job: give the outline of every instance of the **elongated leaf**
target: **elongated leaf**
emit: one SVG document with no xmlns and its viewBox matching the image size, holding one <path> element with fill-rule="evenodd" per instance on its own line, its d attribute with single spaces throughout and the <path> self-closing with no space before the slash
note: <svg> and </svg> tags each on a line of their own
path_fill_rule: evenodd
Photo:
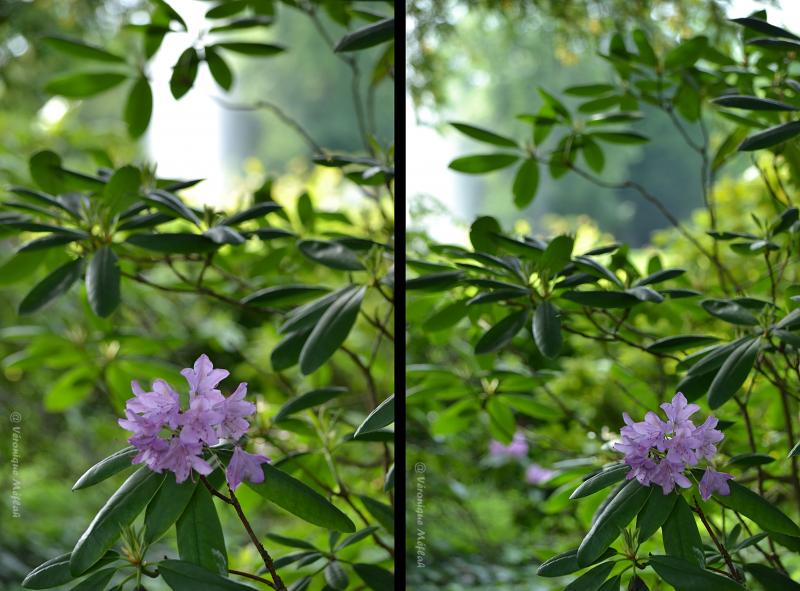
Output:
<svg viewBox="0 0 800 591">
<path fill-rule="evenodd" d="M 147 234 L 143 233 L 129 236 L 126 240 L 127 243 L 149 250 L 170 254 L 186 254 L 210 252 L 220 247 L 210 239 L 202 235 L 187 233 L 169 233 Z"/>
<path fill-rule="evenodd" d="M 167 191 L 160 189 L 155 189 L 145 197 L 145 201 L 149 202 L 167 213 L 173 213 L 180 217 L 189 221 L 199 227 L 201 224 L 196 214 L 188 207 L 175 195 Z"/>
<path fill-rule="evenodd" d="M 650 344 L 646 349 L 651 352 L 663 353 L 677 351 L 682 351 L 702 346 L 720 340 L 716 337 L 701 335 L 678 335 L 680 336 L 665 337 Z"/>
<path fill-rule="evenodd" d="M 536 344 L 542 354 L 546 357 L 552 359 L 557 357 L 560 351 L 562 343 L 561 325 L 557 310 L 553 304 L 548 301 L 543 301 L 536 308 L 533 320 L 533 333 Z"/>
<path fill-rule="evenodd" d="M 304 255 L 313 261 L 334 269 L 352 271 L 359 271 L 365 269 L 364 265 L 358 259 L 354 252 L 338 242 L 329 242 L 317 240 L 303 240 L 298 243 L 298 247 Z"/>
<path fill-rule="evenodd" d="M 744 383 L 753 367 L 761 345 L 760 339 L 755 338 L 744 341 L 731 353 L 722 365 L 711 384 L 708 393 L 709 408 L 715 409 L 731 398 Z"/>
<path fill-rule="evenodd" d="M 219 224 L 226 225 L 237 225 L 246 221 L 261 218 L 271 213 L 283 210 L 281 206 L 274 202 L 268 201 L 269 202 L 258 203 L 245 210 L 232 215 L 222 220 Z"/>
<path fill-rule="evenodd" d="M 777 145 L 795 137 L 800 133 L 800 121 L 794 121 L 778 125 L 748 137 L 739 145 L 738 151 L 752 151 L 767 148 Z"/>
<path fill-rule="evenodd" d="M 567 291 L 560 296 L 567 300 L 586 306 L 601 308 L 628 308 L 633 306 L 640 302 L 638 298 L 631 294 L 625 292 L 609 291 Z"/>
<path fill-rule="evenodd" d="M 791 111 L 800 110 L 800 107 L 788 104 L 784 102 L 771 99 L 754 96 L 734 95 L 729 95 L 713 99 L 712 102 L 720 106 L 760 111 Z"/>
<path fill-rule="evenodd" d="M 680 269 L 677 268 L 673 269 L 666 269 L 660 270 L 639 280 L 634 283 L 634 286 L 641 286 L 659 283 L 682 275 L 686 272 L 685 269 Z"/>
<path fill-rule="evenodd" d="M 243 55 L 265 57 L 276 55 L 285 51 L 285 47 L 264 43 L 240 42 L 219 42 L 212 47 L 222 49 Z"/>
<path fill-rule="evenodd" d="M 460 132 L 467 136 L 482 142 L 504 147 L 518 147 L 518 144 L 514 140 L 480 127 L 465 123 L 451 122 L 451 125 Z"/>
<path fill-rule="evenodd" d="M 22 582 L 22 587 L 26 589 L 48 589 L 63 585 L 75 579 L 70 571 L 69 564 L 71 553 L 66 553 L 49 560 L 34 568 L 25 578 Z M 119 554 L 114 551 L 109 551 L 99 560 L 89 572 L 98 569 L 119 559 Z"/>
<path fill-rule="evenodd" d="M 587 479 L 570 495 L 569 499 L 575 499 L 591 495 L 623 480 L 630 469 L 630 466 L 623 464 L 619 464 L 603 470 Z"/>
<path fill-rule="evenodd" d="M 120 536 L 122 528 L 130 524 L 146 506 L 163 482 L 164 475 L 155 473 L 146 468 L 140 468 L 124 482 L 100 510 L 82 535 L 73 549 L 70 560 L 70 572 L 76 576 L 85 572 L 99 560 Z"/>
<path fill-rule="evenodd" d="M 131 460 L 138 452 L 135 447 L 129 446 L 118 451 L 97 463 L 86 471 L 76 482 L 72 488 L 73 491 L 88 487 L 103 481 L 117 473 L 126 469 L 132 466 Z"/>
<path fill-rule="evenodd" d="M 565 235 L 561 235 L 552 239 L 547 246 L 539 259 L 537 266 L 538 270 L 548 278 L 557 274 L 570 262 L 572 252 L 574 245 L 574 241 L 573 237 Z"/>
<path fill-rule="evenodd" d="M 212 46 L 205 47 L 205 60 L 213 77 L 217 84 L 225 90 L 230 90 L 233 84 L 233 73 L 227 63 Z"/>
<path fill-rule="evenodd" d="M 378 526 L 369 526 L 345 538 L 335 546 L 334 551 L 337 551 L 341 549 L 354 544 L 368 537 L 375 531 L 379 529 Z"/>
<path fill-rule="evenodd" d="M 330 306 L 324 313 L 312 330 L 300 353 L 300 366 L 303 374 L 307 375 L 315 371 L 325 363 L 341 345 L 345 341 L 357 318 L 366 289 L 365 287 L 360 287 L 352 291 L 345 293 Z"/>
<path fill-rule="evenodd" d="M 117 570 L 116 568 L 108 568 L 95 572 L 83 580 L 77 585 L 71 588 L 70 591 L 100 591 L 104 590 Z"/>
<path fill-rule="evenodd" d="M 578 563 L 582 565 L 588 565 L 603 553 L 620 534 L 622 529 L 635 517 L 644 505 L 652 491 L 652 487 L 643 487 L 635 480 L 630 480 L 610 502 L 602 507 L 591 528 L 581 543 L 578 550 Z"/>
<path fill-rule="evenodd" d="M 44 237 L 38 238 L 26 243 L 17 250 L 17 253 L 21 253 L 52 248 L 72 243 L 88 237 L 77 232 L 62 232 L 50 234 Z"/>
<path fill-rule="evenodd" d="M 37 311 L 56 298 L 66 293 L 69 289 L 80 277 L 83 266 L 83 259 L 79 258 L 69 262 L 53 271 L 34 287 L 25 297 L 19 305 L 19 314 L 30 314 Z"/>
<path fill-rule="evenodd" d="M 662 527 L 664 548 L 667 555 L 681 558 L 698 566 L 703 567 L 702 541 L 692 512 L 682 496 L 677 496 L 673 510 Z"/>
<path fill-rule="evenodd" d="M 600 131 L 589 134 L 592 138 L 602 141 L 618 144 L 639 144 L 649 142 L 649 138 L 641 134 L 634 132 L 598 132 Z"/>
<path fill-rule="evenodd" d="M 356 31 L 349 33 L 342 38 L 337 44 L 334 51 L 339 52 L 347 52 L 363 50 L 389 41 L 394 38 L 394 18 L 388 18 L 368 25 Z"/>
<path fill-rule="evenodd" d="M 127 79 L 127 75 L 110 72 L 86 72 L 65 75 L 53 79 L 46 84 L 45 89 L 49 94 L 60 95 L 69 98 L 84 98 L 98 94 L 117 86 Z"/>
<path fill-rule="evenodd" d="M 336 291 L 295 309 L 287 315 L 286 321 L 280 326 L 279 331 L 282 335 L 289 332 L 304 331 L 313 327 L 331 305 L 347 294 L 357 289 L 356 286 L 349 285 Z"/>
<path fill-rule="evenodd" d="M 300 304 L 305 302 L 330 291 L 327 287 L 322 286 L 300 285 L 282 285 L 263 289 L 258 291 L 242 299 L 240 303 L 247 304 L 256 304 L 268 306 L 277 306 L 289 304 Z"/>
<path fill-rule="evenodd" d="M 677 589 L 685 591 L 744 591 L 744 587 L 727 577 L 699 567 L 678 557 L 668 556 L 650 555 L 649 563 L 660 577 Z"/>
<path fill-rule="evenodd" d="M 228 571 L 228 563 L 223 532 L 211 494 L 205 486 L 199 485 L 195 487 L 194 493 L 176 524 L 177 539 L 179 555 L 181 559 L 198 565 L 210 571 L 225 576 Z"/>
<path fill-rule="evenodd" d="M 394 576 L 391 572 L 376 565 L 360 563 L 356 563 L 352 566 L 356 573 L 372 591 L 383 591 L 394 588 Z"/>
<path fill-rule="evenodd" d="M 262 464 L 265 478 L 263 482 L 258 484 L 247 483 L 248 486 L 261 496 L 281 507 L 296 516 L 312 524 L 342 532 L 355 532 L 355 526 L 349 518 L 326 499 L 305 484 L 282 471 L 267 464 Z"/>
<path fill-rule="evenodd" d="M 203 236 L 208 238 L 217 244 L 233 244 L 237 245 L 242 244 L 246 241 L 245 237 L 234 229 L 226 226 L 215 226 L 203 232 Z"/>
<path fill-rule="evenodd" d="M 331 561 L 326 566 L 324 570 L 324 579 L 327 587 L 339 591 L 346 589 L 349 583 L 349 579 L 345 571 L 338 561 Z"/>
<path fill-rule="evenodd" d="M 700 304 L 707 313 L 730 323 L 740 325 L 758 325 L 758 320 L 748 310 L 736 302 L 729 300 L 708 299 L 700 302 Z"/>
<path fill-rule="evenodd" d="M 193 496 L 198 483 L 188 480 L 177 484 L 174 473 L 168 473 L 163 484 L 148 505 L 146 510 L 144 522 L 144 540 L 147 545 L 151 544 L 163 536 L 182 515 Z"/>
<path fill-rule="evenodd" d="M 124 58 L 107 51 L 100 47 L 86 43 L 80 40 L 58 35 L 44 37 L 45 43 L 62 53 L 82 59 L 104 62 L 119 63 L 126 63 Z"/>
<path fill-rule="evenodd" d="M 650 495 L 644 507 L 637 517 L 638 540 L 640 544 L 656 533 L 660 529 L 671 513 L 678 497 L 678 493 L 674 492 L 668 495 L 658 494 L 657 490 L 656 492 Z"/>
<path fill-rule="evenodd" d="M 139 191 L 141 183 L 141 173 L 139 169 L 133 166 L 125 166 L 115 171 L 104 188 L 103 193 L 103 197 L 112 213 L 118 213 L 126 210 L 139 200 Z"/>
<path fill-rule="evenodd" d="M 173 69 L 172 75 L 169 83 L 171 93 L 176 100 L 181 98 L 192 88 L 197 75 L 199 64 L 199 57 L 196 50 L 192 47 L 188 47 L 180 56 Z"/>
<path fill-rule="evenodd" d="M 582 256 L 584 255 L 574 257 L 573 261 L 578 268 L 591 274 L 599 278 L 607 279 L 612 282 L 620 288 L 624 287 L 622 283 L 616 275 L 609 269 L 588 256 Z"/>
<path fill-rule="evenodd" d="M 282 339 L 277 344 L 273 350 L 270 358 L 273 371 L 281 371 L 294 366 L 299 362 L 301 352 L 311 332 L 311 329 L 302 329 L 297 331 L 286 333 Z"/>
<path fill-rule="evenodd" d="M 528 316 L 528 309 L 523 309 L 512 313 L 502 319 L 488 330 L 475 345 L 475 354 L 481 354 L 490 353 L 498 350 L 506 346 L 520 330 L 524 327 L 527 322 Z"/>
<path fill-rule="evenodd" d="M 276 414 L 273 419 L 276 422 L 295 413 L 323 404 L 345 393 L 348 389 L 340 387 L 328 387 L 307 392 L 287 402 Z"/>
<path fill-rule="evenodd" d="M 501 154 L 484 154 L 461 157 L 454 160 L 449 164 L 449 168 L 458 172 L 470 174 L 481 174 L 490 172 L 510 166 L 519 160 L 519 156 L 512 154 Z"/>
<path fill-rule="evenodd" d="M 120 271 L 116 254 L 108 246 L 104 246 L 95 253 L 90 262 L 86 274 L 86 286 L 89 303 L 95 313 L 101 317 L 108 317 L 120 303 Z"/>
<path fill-rule="evenodd" d="M 577 555 L 578 549 L 575 548 L 554 556 L 540 564 L 537 570 L 537 575 L 545 577 L 556 577 L 574 573 L 590 565 L 581 566 L 578 562 Z M 617 553 L 614 549 L 609 548 L 591 564 L 603 561 Z"/>
<path fill-rule="evenodd" d="M 512 192 L 514 196 L 514 203 L 517 208 L 521 209 L 528 206 L 535 198 L 539 183 L 539 166 L 537 161 L 529 157 L 520 165 L 515 176 L 512 187 Z"/>
<path fill-rule="evenodd" d="M 414 290 L 441 291 L 449 288 L 459 283 L 464 277 L 464 273 L 460 271 L 446 271 L 442 272 L 429 274 L 407 280 L 405 289 Z"/>
<path fill-rule="evenodd" d="M 165 560 L 158 563 L 158 571 L 173 591 L 256 591 L 253 587 L 247 586 L 216 574 L 190 562 L 179 560 Z"/>
<path fill-rule="evenodd" d="M 360 435 L 373 432 L 383 428 L 394 422 L 394 395 L 392 394 L 379 404 L 367 417 L 356 430 L 353 437 L 357 439 Z"/>
<path fill-rule="evenodd" d="M 615 565 L 615 562 L 605 562 L 591 569 L 564 587 L 564 591 L 596 591 L 601 587 Z"/>
<path fill-rule="evenodd" d="M 767 454 L 755 453 L 744 453 L 742 454 L 738 454 L 732 457 L 728 460 L 727 464 L 748 467 L 764 465 L 775 462 L 775 458 Z"/>
<path fill-rule="evenodd" d="M 143 135 L 147 129 L 151 120 L 153 105 L 153 97 L 151 87 L 146 77 L 140 76 L 132 86 L 127 98 L 124 110 L 124 117 L 127 127 L 129 135 L 133 138 L 137 138 Z"/>
<path fill-rule="evenodd" d="M 793 536 L 800 537 L 800 528 L 773 503 L 768 501 L 756 493 L 734 481 L 729 481 L 730 494 L 726 496 L 716 495 L 714 499 L 749 518 L 765 530 Z"/>
<path fill-rule="evenodd" d="M 762 19 L 750 16 L 752 17 L 733 18 L 732 21 L 757 32 L 765 34 L 772 37 L 800 40 L 800 37 L 784 29 L 768 23 L 767 21 Z"/>
<path fill-rule="evenodd" d="M 760 584 L 765 591 L 781 590 L 782 591 L 800 591 L 800 583 L 796 582 L 785 575 L 766 565 L 754 563 L 744 564 L 744 569 Z"/>
<path fill-rule="evenodd" d="M 386 504 L 364 495 L 359 496 L 367 511 L 392 535 L 394 532 L 394 513 L 392 507 Z"/>
</svg>

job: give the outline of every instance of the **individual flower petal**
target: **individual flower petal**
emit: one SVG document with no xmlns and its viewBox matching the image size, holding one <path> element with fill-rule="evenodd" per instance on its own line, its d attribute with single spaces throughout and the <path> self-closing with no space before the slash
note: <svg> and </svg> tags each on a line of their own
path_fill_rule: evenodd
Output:
<svg viewBox="0 0 800 591">
<path fill-rule="evenodd" d="M 710 415 L 701 426 L 696 428 L 693 435 L 699 441 L 698 446 L 698 455 L 706 459 L 712 459 L 717 450 L 716 444 L 724 439 L 724 434 L 715 428 L 719 420 Z"/>
<path fill-rule="evenodd" d="M 734 477 L 730 474 L 718 472 L 709 467 L 705 471 L 703 476 L 699 484 L 699 488 L 701 496 L 705 501 L 709 500 L 711 496 L 715 493 L 725 496 L 730 495 L 730 487 L 727 481 Z"/>
<path fill-rule="evenodd" d="M 693 427 L 688 417 L 697 412 L 700 408 L 697 404 L 689 404 L 683 394 L 679 392 L 673 398 L 671 402 L 661 404 L 660 407 L 665 411 L 670 427 L 674 430 L 681 427 L 689 426 Z"/>
<path fill-rule="evenodd" d="M 226 470 L 226 479 L 230 488 L 234 491 L 238 488 L 241 483 L 246 480 L 253 483 L 258 483 L 263 482 L 264 476 L 263 470 L 261 464 L 269 462 L 269 458 L 262 455 L 252 454 L 246 452 L 240 447 L 236 445 L 231 459 Z"/>
<path fill-rule="evenodd" d="M 247 390 L 247 383 L 241 383 L 233 394 L 214 407 L 214 408 L 224 416 L 217 427 L 217 435 L 221 438 L 229 438 L 237 440 L 243 436 L 249 428 L 250 424 L 245 418 L 256 412 L 256 405 L 250 402 L 244 400 Z"/>
<path fill-rule="evenodd" d="M 205 443 L 211 445 L 217 443 L 218 439 L 217 433 L 214 427 L 224 419 L 224 414 L 216 410 L 214 401 L 204 396 L 196 396 L 191 400 L 189 409 L 180 415 L 180 423 L 182 427 L 179 438 L 186 443 Z"/>
<path fill-rule="evenodd" d="M 219 383 L 229 375 L 229 371 L 222 369 L 214 369 L 213 365 L 207 355 L 203 354 L 195 362 L 193 368 L 185 368 L 181 372 L 189 384 L 190 388 L 190 396 L 201 395 L 221 396 L 220 391 L 216 387 Z"/>
</svg>

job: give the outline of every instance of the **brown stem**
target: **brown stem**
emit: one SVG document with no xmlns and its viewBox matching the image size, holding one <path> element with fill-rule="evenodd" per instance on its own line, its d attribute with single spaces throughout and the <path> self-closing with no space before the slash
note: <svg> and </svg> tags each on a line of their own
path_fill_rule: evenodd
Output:
<svg viewBox="0 0 800 591">
<path fill-rule="evenodd" d="M 272 588 L 276 588 L 275 584 L 268 580 L 259 576 L 249 573 L 241 571 L 230 569 L 227 571 L 231 574 L 233 574 L 247 578 L 263 583 Z"/>
<path fill-rule="evenodd" d="M 233 504 L 230 498 L 222 494 L 213 487 L 207 479 L 206 476 L 201 475 L 200 478 L 201 481 L 209 491 L 212 495 L 218 498 L 227 504 Z"/>
<path fill-rule="evenodd" d="M 694 505 L 694 510 L 699 516 L 702 522 L 709 534 L 711 538 L 725 562 L 731 577 L 735 580 L 740 581 L 741 579 L 737 571 L 734 566 L 731 556 L 718 539 L 700 506 L 698 500 L 694 496 L 695 507 Z"/>
</svg>

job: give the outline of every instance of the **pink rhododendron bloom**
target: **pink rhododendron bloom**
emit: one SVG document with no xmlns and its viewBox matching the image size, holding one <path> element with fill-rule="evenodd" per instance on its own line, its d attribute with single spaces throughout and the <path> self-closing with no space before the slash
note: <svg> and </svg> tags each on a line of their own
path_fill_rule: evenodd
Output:
<svg viewBox="0 0 800 591">
<path fill-rule="evenodd" d="M 232 395 L 226 398 L 218 388 L 219 382 L 229 375 L 228 371 L 214 367 L 207 355 L 201 355 L 191 368 L 186 368 L 181 372 L 189 384 L 190 396 L 188 409 L 181 409 L 179 395 L 168 383 L 160 379 L 153 382 L 151 391 L 146 391 L 136 381 L 132 382 L 133 397 L 126 402 L 125 418 L 118 420 L 119 425 L 133 434 L 128 440 L 138 451 L 131 462 L 135 464 L 144 464 L 157 473 L 169 470 L 175 474 L 177 482 L 182 482 L 188 478 L 193 470 L 202 475 L 210 474 L 214 469 L 203 457 L 209 447 L 222 439 L 238 440 L 246 434 L 251 424 L 244 418 L 256 413 L 256 405 L 246 400 L 247 384 L 242 382 Z M 227 479 L 234 490 L 243 481 L 262 482 L 264 477 L 260 465 L 268 460 L 265 456 L 248 454 L 237 444 L 227 471 Z"/>
<path fill-rule="evenodd" d="M 528 453 L 528 444 L 523 433 L 518 431 L 514 435 L 511 443 L 505 445 L 498 441 L 492 440 L 489 445 L 489 451 L 491 456 L 500 458 L 505 457 L 511 457 L 520 458 L 525 457 Z"/>
<path fill-rule="evenodd" d="M 234 450 L 233 454 L 226 471 L 226 479 L 231 489 L 235 491 L 245 478 L 252 483 L 258 483 L 263 482 L 264 475 L 261 464 L 271 461 L 266 456 L 247 453 L 238 446 Z"/>
<path fill-rule="evenodd" d="M 533 485 L 538 485 L 550 480 L 556 472 L 545 468 L 535 463 L 528 466 L 526 470 L 526 482 Z"/>
<path fill-rule="evenodd" d="M 689 404 L 682 393 L 676 393 L 671 402 L 660 405 L 668 420 L 662 420 L 655 412 L 646 413 L 644 421 L 634 422 L 627 413 L 623 413 L 624 426 L 620 431 L 621 441 L 615 444 L 614 448 L 625 455 L 624 461 L 631 468 L 627 475 L 628 479 L 635 479 L 644 486 L 659 485 L 665 495 L 671 493 L 676 487 L 689 488 L 692 484 L 685 471 L 697 465 L 700 459 L 711 460 L 716 452 L 716 446 L 725 436 L 716 428 L 717 418 L 709 416 L 698 428 L 689 418 L 699 410 L 699 405 Z M 724 495 L 730 494 L 727 482 L 732 476 L 707 469 L 700 484 L 701 494 L 705 500 L 714 491 Z"/>
</svg>

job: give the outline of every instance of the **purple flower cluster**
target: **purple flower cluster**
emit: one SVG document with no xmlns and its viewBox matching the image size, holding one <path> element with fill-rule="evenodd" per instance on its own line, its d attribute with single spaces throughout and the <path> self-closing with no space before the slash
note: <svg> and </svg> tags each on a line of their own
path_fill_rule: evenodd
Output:
<svg viewBox="0 0 800 591">
<path fill-rule="evenodd" d="M 685 473 L 687 469 L 698 464 L 701 459 L 711 460 L 717 450 L 716 445 L 725 437 L 716 427 L 718 420 L 711 415 L 697 428 L 689 418 L 700 409 L 697 404 L 688 404 L 683 394 L 678 392 L 669 403 L 660 404 L 668 420 L 663 420 L 654 412 L 646 413 L 644 421 L 634 422 L 627 413 L 622 413 L 626 426 L 621 429 L 621 442 L 615 444 L 615 449 L 625 454 L 624 462 L 632 468 L 627 475 L 628 479 L 636 478 L 639 483 L 646 486 L 661 485 L 664 495 L 669 494 L 677 485 L 684 488 L 691 488 L 691 482 Z M 707 501 L 715 492 L 727 496 L 730 492 L 727 481 L 733 477 L 707 467 L 699 485 L 701 496 Z"/>
<path fill-rule="evenodd" d="M 496 440 L 490 441 L 489 448 L 490 455 L 495 458 L 522 458 L 528 455 L 529 447 L 523 432 L 517 431 L 514 435 L 511 442 L 507 446 Z"/>
<path fill-rule="evenodd" d="M 217 444 L 221 439 L 237 441 L 249 430 L 249 422 L 245 419 L 256 411 L 256 405 L 244 400 L 248 384 L 242 382 L 227 399 L 216 386 L 230 374 L 227 370 L 215 368 L 206 355 L 201 355 L 192 367 L 180 371 L 190 385 L 188 409 L 181 409 L 179 395 L 165 380 L 157 379 L 152 384 L 151 391 L 145 391 L 136 380 L 132 382 L 133 397 L 126 402 L 126 418 L 117 420 L 121 426 L 134 434 L 127 440 L 140 452 L 131 460 L 135 464 L 143 463 L 157 473 L 167 470 L 174 472 L 178 483 L 185 481 L 192 470 L 202 475 L 209 475 L 214 469 L 203 457 L 205 447 Z M 254 483 L 262 482 L 264 477 L 261 464 L 270 461 L 266 456 L 247 453 L 237 444 L 225 473 L 228 484 L 234 491 L 245 479 Z"/>
</svg>

